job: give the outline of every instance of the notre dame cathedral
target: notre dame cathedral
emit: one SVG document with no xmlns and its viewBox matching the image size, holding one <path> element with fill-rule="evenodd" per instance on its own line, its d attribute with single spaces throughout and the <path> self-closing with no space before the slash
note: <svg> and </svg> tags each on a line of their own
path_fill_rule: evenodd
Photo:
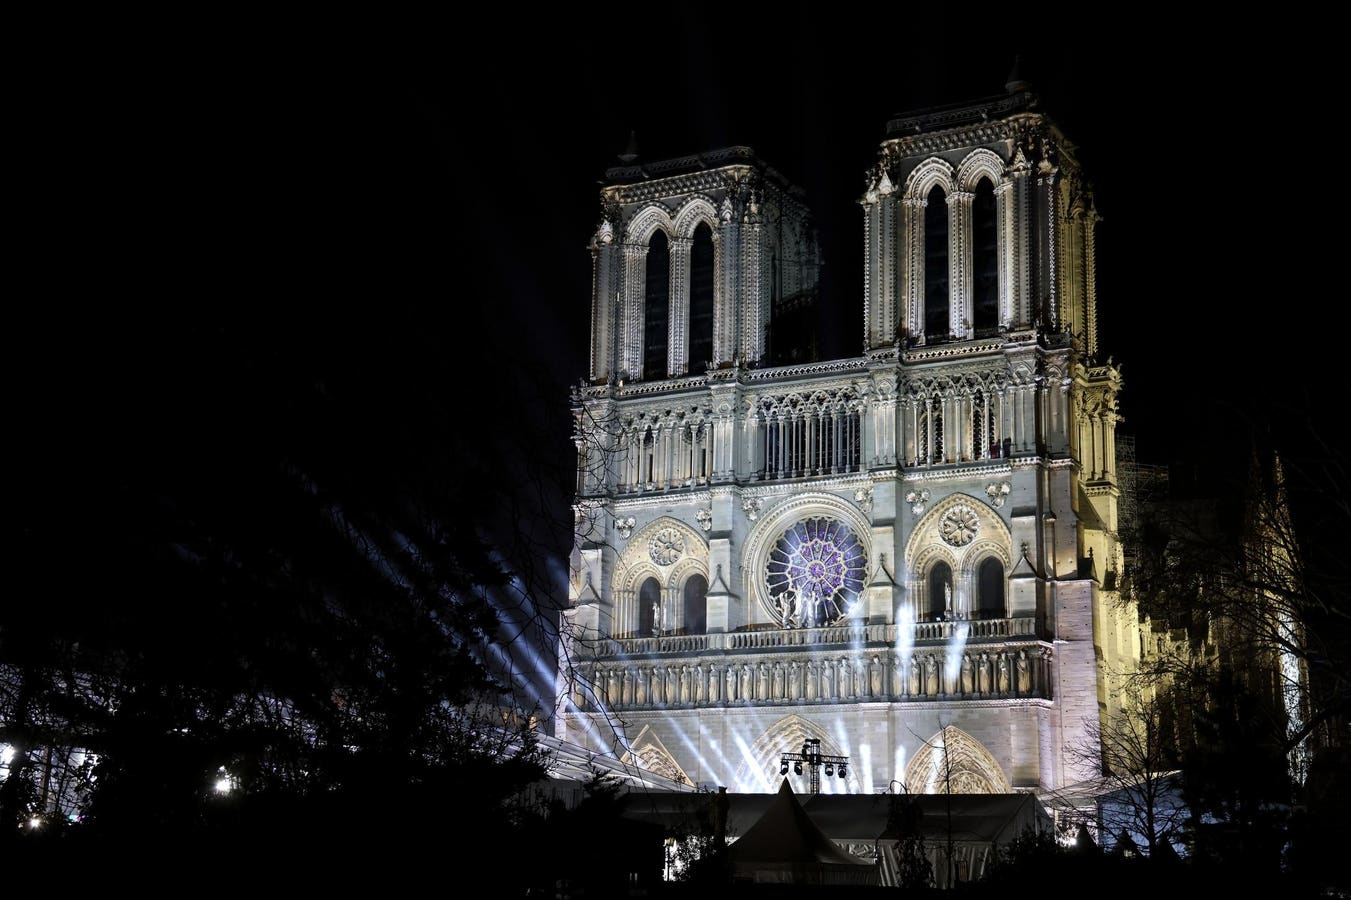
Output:
<svg viewBox="0 0 1351 900">
<path fill-rule="evenodd" d="M 748 147 L 608 169 L 592 252 L 590 372 L 573 392 L 578 470 L 570 595 L 559 675 L 555 736 L 690 785 L 724 785 L 738 792 L 772 792 L 779 786 L 782 754 L 811 745 L 848 763 L 818 785 L 822 793 L 877 793 L 900 781 L 909 792 L 1049 793 L 1098 774 L 1081 753 L 1091 723 L 1116 711 L 1122 678 L 1140 662 L 1138 618 L 1118 594 L 1116 433 L 1120 369 L 1099 357 L 1093 193 L 1070 143 L 1026 84 L 1013 79 L 998 96 L 893 118 L 860 198 L 865 264 L 861 354 L 817 360 L 812 335 L 820 258 L 803 193 Z"/>
</svg>

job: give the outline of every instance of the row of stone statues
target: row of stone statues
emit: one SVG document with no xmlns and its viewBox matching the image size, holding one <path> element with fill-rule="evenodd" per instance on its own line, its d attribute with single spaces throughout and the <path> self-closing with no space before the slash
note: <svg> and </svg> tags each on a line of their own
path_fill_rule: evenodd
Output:
<svg viewBox="0 0 1351 900">
<path fill-rule="evenodd" d="M 742 703 L 863 701 L 922 698 L 990 698 L 1044 695 L 1050 648 L 1027 647 L 1004 650 L 969 650 L 953 661 L 944 651 L 920 652 L 905 660 L 890 654 L 874 654 L 866 658 L 846 656 L 799 661 L 766 660 L 724 664 L 595 665 L 590 673 L 590 692 L 579 681 L 573 699 L 578 709 L 595 708 L 587 697 L 593 693 L 597 702 L 613 708 L 630 707 L 697 706 Z"/>
</svg>

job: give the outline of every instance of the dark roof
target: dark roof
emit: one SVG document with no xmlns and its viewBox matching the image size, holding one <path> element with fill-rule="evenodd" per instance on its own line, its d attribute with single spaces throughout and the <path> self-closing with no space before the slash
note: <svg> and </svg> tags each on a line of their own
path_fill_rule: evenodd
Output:
<svg viewBox="0 0 1351 900">
<path fill-rule="evenodd" d="M 660 178 L 737 164 L 766 168 L 765 164 L 759 159 L 752 148 L 744 146 L 734 146 L 685 156 L 647 162 L 636 159 L 631 163 L 607 169 L 605 175 L 607 181 L 613 183 L 626 183 L 655 178 Z"/>
<path fill-rule="evenodd" d="M 910 797 L 922 813 L 921 826 L 927 840 L 940 836 L 946 838 L 950 828 L 954 841 L 1004 844 L 1014 839 L 1026 827 L 1050 827 L 1050 817 L 1040 800 L 1030 793 L 1009 794 L 915 794 Z M 886 834 L 891 795 L 883 794 L 823 794 L 794 796 L 804 813 L 826 837 L 835 842 L 872 842 Z M 660 821 L 672 828 L 690 824 L 697 808 L 713 802 L 708 793 L 666 793 L 658 791 L 633 791 L 624 816 L 645 821 Z M 735 840 L 747 834 L 779 798 L 775 793 L 727 793 L 727 836 Z"/>
<path fill-rule="evenodd" d="M 888 122 L 886 132 L 887 138 L 897 138 L 928 132 L 974 124 L 999 118 L 1018 112 L 1036 109 L 1039 105 L 1039 97 L 1029 90 L 1023 89 L 1017 91 L 970 101 L 930 107 L 898 115 Z"/>
<path fill-rule="evenodd" d="M 784 778 L 778 792 L 761 816 L 728 849 L 729 860 L 734 864 L 760 864 L 812 860 L 819 863 L 854 865 L 868 865 L 872 864 L 843 850 L 830 840 L 805 812 L 793 791 L 788 779 Z"/>
</svg>

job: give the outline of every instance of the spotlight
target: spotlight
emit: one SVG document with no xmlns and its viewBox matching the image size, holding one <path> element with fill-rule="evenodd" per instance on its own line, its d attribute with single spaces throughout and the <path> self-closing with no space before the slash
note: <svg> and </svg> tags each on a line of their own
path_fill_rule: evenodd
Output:
<svg viewBox="0 0 1351 900">
<path fill-rule="evenodd" d="M 794 771 L 796 775 L 802 775 L 802 767 L 801 762 L 795 762 L 794 767 Z"/>
<path fill-rule="evenodd" d="M 825 763 L 825 775 L 829 776 L 833 775 L 833 765 L 830 763 Z"/>
<path fill-rule="evenodd" d="M 838 773 L 839 777 L 843 779 L 847 776 L 847 772 L 845 764 L 841 764 L 838 769 Z"/>
<path fill-rule="evenodd" d="M 786 762 L 782 762 L 781 767 L 780 774 L 786 776 L 788 772 L 788 766 Z"/>
</svg>

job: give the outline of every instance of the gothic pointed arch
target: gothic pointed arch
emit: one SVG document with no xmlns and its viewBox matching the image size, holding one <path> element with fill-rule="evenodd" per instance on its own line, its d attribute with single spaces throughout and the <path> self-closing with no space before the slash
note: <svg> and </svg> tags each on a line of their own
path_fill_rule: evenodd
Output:
<svg viewBox="0 0 1351 900">
<path fill-rule="evenodd" d="M 972 612 L 976 598 L 976 586 L 973 580 L 974 565 L 981 559 L 992 556 L 1000 560 L 1006 571 L 1010 562 L 1011 533 L 1001 517 L 986 503 L 971 495 L 958 492 L 936 503 L 916 524 L 907 543 L 904 558 L 910 561 L 908 579 L 912 589 L 913 611 L 920 617 L 938 610 L 940 598 L 934 594 L 935 582 L 932 576 L 939 562 L 949 566 L 952 574 L 951 596 L 943 598 L 942 608 L 965 618 Z"/>
<path fill-rule="evenodd" d="M 637 594 L 637 633 L 642 636 L 656 635 L 660 627 L 660 609 L 662 597 L 662 588 L 656 577 L 648 577 L 641 582 Z"/>
<path fill-rule="evenodd" d="M 917 620 L 922 621 L 941 621 L 951 616 L 953 610 L 952 603 L 954 578 L 952 568 L 945 560 L 940 559 L 933 562 L 926 570 L 924 576 L 922 601 Z"/>
<path fill-rule="evenodd" d="M 665 229 L 656 228 L 648 241 L 644 265 L 643 314 L 643 379 L 648 380 L 664 379 L 671 373 L 669 356 L 671 313 L 671 246 Z"/>
<path fill-rule="evenodd" d="M 956 185 L 962 190 L 971 192 L 982 177 L 989 179 L 992 184 L 997 186 L 1002 180 L 1005 167 L 1002 159 L 992 151 L 985 148 L 979 148 L 967 155 L 958 166 L 955 176 Z"/>
<path fill-rule="evenodd" d="M 951 219 L 948 203 L 951 194 L 935 183 L 924 197 L 923 224 L 923 283 L 924 333 L 928 342 L 942 339 L 955 331 L 952 315 L 951 271 L 952 263 L 952 250 Z"/>
<path fill-rule="evenodd" d="M 698 194 L 689 196 L 675 214 L 671 228 L 674 237 L 692 238 L 695 230 L 701 224 L 706 224 L 716 236 L 719 225 L 716 207 L 706 195 Z"/>
<path fill-rule="evenodd" d="M 665 231 L 670 236 L 676 234 L 670 211 L 664 204 L 654 201 L 636 212 L 630 219 L 625 231 L 625 241 L 630 244 L 646 247 L 654 233 L 659 229 Z"/>
<path fill-rule="evenodd" d="M 783 777 L 798 779 L 793 786 L 799 794 L 808 793 L 808 775 L 804 766 L 804 773 L 799 777 L 791 768 L 787 776 L 780 775 L 780 761 L 784 753 L 799 753 L 807 740 L 819 740 L 819 752 L 824 755 L 842 757 L 848 756 L 844 749 L 825 729 L 799 715 L 791 714 L 771 724 L 746 750 L 736 777 L 736 784 L 774 790 Z M 822 774 L 820 782 L 823 793 L 858 793 L 861 788 L 854 767 L 850 766 L 847 775 L 841 778 L 836 774 L 828 778 Z"/>
<path fill-rule="evenodd" d="M 904 196 L 910 200 L 924 201 L 935 186 L 939 187 L 947 194 L 952 194 L 957 187 L 952 166 L 941 158 L 933 157 L 926 160 L 915 167 L 906 180 Z"/>
<path fill-rule="evenodd" d="M 685 557 L 672 566 L 667 583 L 674 601 L 670 626 L 677 634 L 705 634 L 707 623 L 707 596 L 709 588 L 708 560 L 705 555 L 692 555 Z"/>
<path fill-rule="evenodd" d="M 1011 786 L 1002 768 L 994 757 L 979 741 L 963 730 L 949 725 L 934 734 L 912 758 L 906 768 L 905 783 L 910 793 L 962 793 L 971 794 L 994 793 L 1011 793 Z"/>
<path fill-rule="evenodd" d="M 698 571 L 708 575 L 708 558 L 707 545 L 700 533 L 685 523 L 672 517 L 663 516 L 633 532 L 617 561 L 613 583 L 618 590 L 632 590 L 646 577 L 656 577 L 663 587 L 670 587 L 678 580 L 688 577 L 690 572 Z"/>
<path fill-rule="evenodd" d="M 718 243 L 714 226 L 701 220 L 696 225 L 690 238 L 688 290 L 688 328 L 686 372 L 698 374 L 714 361 L 714 320 L 718 296 L 717 258 Z"/>
<path fill-rule="evenodd" d="M 620 761 L 627 765 L 635 765 L 675 782 L 692 785 L 692 781 L 650 726 L 645 726 L 630 744 L 630 749 Z"/>
<path fill-rule="evenodd" d="M 973 607 L 978 617 L 982 619 L 1004 618 L 1007 610 L 1006 567 L 999 559 L 987 555 L 976 568 L 974 582 L 976 590 Z"/>
<path fill-rule="evenodd" d="M 1006 570 L 1012 565 L 1011 545 L 1002 540 L 997 535 L 984 537 L 973 542 L 968 553 L 963 556 L 961 575 L 965 577 L 974 575 L 980 566 L 987 560 L 994 560 Z"/>
<path fill-rule="evenodd" d="M 974 551 L 984 552 L 990 542 L 1001 548 L 1006 563 L 1011 542 L 1011 533 L 999 514 L 994 511 L 986 501 L 964 492 L 957 492 L 935 503 L 916 524 L 906 545 L 906 559 L 921 560 L 926 553 L 936 546 L 946 547 L 959 564 Z"/>
<path fill-rule="evenodd" d="M 708 577 L 708 550 L 706 542 L 696 530 L 673 517 L 661 517 L 632 533 L 617 561 L 613 582 L 615 593 L 615 633 L 644 635 L 679 627 L 680 587 L 694 573 Z M 659 612 L 653 609 L 654 600 L 665 611 Z M 651 584 L 655 584 L 656 596 L 652 596 Z"/>
<path fill-rule="evenodd" d="M 999 263 L 1000 253 L 998 201 L 996 195 L 998 180 L 981 173 L 971 191 L 971 235 L 969 259 L 971 320 L 975 338 L 988 337 L 997 333 L 1000 319 Z"/>
<path fill-rule="evenodd" d="M 701 573 L 694 573 L 680 585 L 681 600 L 679 632 L 689 634 L 702 634 L 707 632 L 707 598 L 709 587 L 708 578 Z"/>
</svg>

